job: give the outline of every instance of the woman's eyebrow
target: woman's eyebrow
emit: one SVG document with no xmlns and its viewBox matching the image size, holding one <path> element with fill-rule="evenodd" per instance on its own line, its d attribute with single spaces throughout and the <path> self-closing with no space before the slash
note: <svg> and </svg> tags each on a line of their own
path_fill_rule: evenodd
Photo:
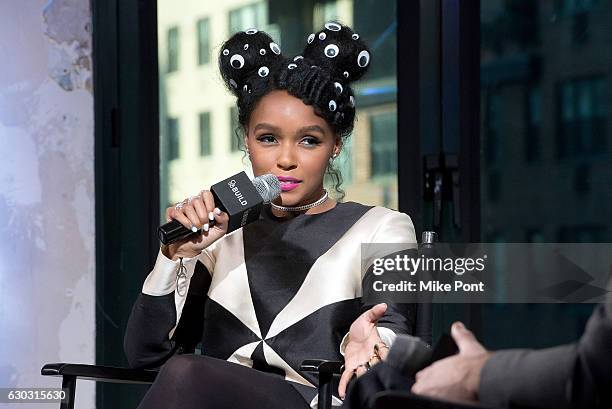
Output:
<svg viewBox="0 0 612 409">
<path fill-rule="evenodd" d="M 261 122 L 254 127 L 252 132 L 256 132 L 260 129 L 267 129 L 273 132 L 280 133 L 280 128 L 271 124 L 265 122 Z M 305 132 L 319 132 L 325 135 L 325 131 L 318 125 L 310 125 L 299 128 L 295 135 Z"/>
<path fill-rule="evenodd" d="M 254 127 L 253 132 L 255 132 L 259 130 L 259 129 L 270 130 L 276 133 L 279 133 L 280 130 L 281 129 L 273 125 L 266 123 L 259 123 Z"/>
<path fill-rule="evenodd" d="M 299 129 L 297 133 L 299 134 L 309 132 L 314 132 L 312 131 L 318 132 L 322 134 L 325 134 L 325 132 L 322 127 L 321 127 L 318 125 L 311 125 L 309 126 L 303 127 Z"/>
</svg>

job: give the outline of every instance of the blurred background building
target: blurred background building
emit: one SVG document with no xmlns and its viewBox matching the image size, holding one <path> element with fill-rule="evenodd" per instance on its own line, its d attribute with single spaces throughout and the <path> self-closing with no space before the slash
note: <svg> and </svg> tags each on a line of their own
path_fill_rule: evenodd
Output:
<svg viewBox="0 0 612 409">
<path fill-rule="evenodd" d="M 612 52 L 608 51 L 612 40 L 612 2 L 608 0 L 489 0 L 480 2 L 480 238 L 485 242 L 599 243 L 612 241 L 612 184 L 612 90 L 610 86 L 612 75 Z M 489 346 L 508 347 L 517 345 L 518 338 L 507 334 L 521 333 L 522 343 L 534 346 L 549 346 L 571 340 L 560 334 L 580 333 L 591 311 L 591 305 L 515 304 L 487 304 L 480 309 L 481 337 Z"/>
<path fill-rule="evenodd" d="M 220 2 L 185 0 L 178 4 L 169 0 L 158 0 L 158 22 L 160 97 L 160 205 L 162 209 L 241 170 L 249 171 L 250 167 L 236 136 L 237 116 L 234 97 L 225 89 L 217 67 L 217 57 L 221 44 L 235 32 L 254 27 L 268 32 L 281 47 L 284 55 L 291 56 L 300 54 L 310 33 L 320 29 L 326 21 L 337 20 L 352 27 L 372 49 L 373 58 L 369 73 L 355 85 L 358 119 L 353 133 L 337 161 L 343 175 L 346 200 L 397 208 L 397 164 L 396 63 L 388 63 L 396 59 L 396 16 L 395 1 L 386 1 L 384 7 L 372 0 L 354 0 L 322 1 L 304 0 L 287 2 L 278 0 L 260 1 L 231 0 Z"/>
<path fill-rule="evenodd" d="M 483 241 L 521 242 L 609 242 L 612 238 L 610 215 L 612 168 L 610 81 L 612 74 L 612 52 L 606 51 L 612 41 L 612 3 L 605 0 L 567 0 L 559 1 L 496 0 L 481 2 L 481 118 L 481 198 Z"/>
</svg>

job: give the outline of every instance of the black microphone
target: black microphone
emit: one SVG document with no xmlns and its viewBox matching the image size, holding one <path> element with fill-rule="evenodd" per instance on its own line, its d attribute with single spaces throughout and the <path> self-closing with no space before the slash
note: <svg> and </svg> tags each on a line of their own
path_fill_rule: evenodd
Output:
<svg viewBox="0 0 612 409">
<path fill-rule="evenodd" d="M 420 338 L 405 334 L 398 334 L 386 357 L 386 362 L 400 371 L 404 375 L 409 377 L 413 376 L 420 370 L 429 365 L 432 361 L 432 349 L 424 342 Z"/>
<path fill-rule="evenodd" d="M 213 185 L 210 189 L 213 195 L 216 207 L 229 215 L 228 233 L 233 231 L 251 222 L 258 220 L 264 203 L 269 203 L 281 194 L 281 188 L 280 183 L 276 176 L 269 174 L 258 176 L 251 181 L 243 170 L 239 173 Z M 200 230 L 194 232 L 184 226 L 176 220 L 172 220 L 158 227 L 158 235 L 161 242 L 167 245 L 186 238 L 191 235 L 201 234 Z M 207 222 L 210 227 L 214 226 L 215 220 Z"/>
</svg>

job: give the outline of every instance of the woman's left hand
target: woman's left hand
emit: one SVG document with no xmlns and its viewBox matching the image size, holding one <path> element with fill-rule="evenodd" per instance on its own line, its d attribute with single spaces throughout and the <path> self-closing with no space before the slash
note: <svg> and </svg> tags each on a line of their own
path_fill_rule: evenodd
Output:
<svg viewBox="0 0 612 409">
<path fill-rule="evenodd" d="M 388 306 L 385 303 L 376 305 L 357 318 L 351 325 L 344 354 L 345 361 L 344 365 L 345 369 L 340 379 L 338 391 L 340 398 L 344 399 L 348 383 L 355 373 L 358 377 L 367 371 L 367 362 L 371 365 L 379 362 L 378 358 L 374 357 L 375 354 L 374 349 L 376 344 L 382 343 L 376 325 L 377 321 L 383 316 Z M 387 348 L 379 348 L 379 354 L 381 358 L 385 357 L 388 351 Z"/>
</svg>

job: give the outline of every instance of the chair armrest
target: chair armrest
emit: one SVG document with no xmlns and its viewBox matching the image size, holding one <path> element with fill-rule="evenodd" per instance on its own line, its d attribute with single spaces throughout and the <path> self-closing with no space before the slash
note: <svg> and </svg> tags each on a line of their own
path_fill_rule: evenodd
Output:
<svg viewBox="0 0 612 409">
<path fill-rule="evenodd" d="M 310 359 L 302 361 L 300 366 L 300 370 L 307 372 L 317 372 L 321 374 L 341 374 L 341 370 L 343 363 L 339 361 L 334 361 L 319 359 Z"/>
<path fill-rule="evenodd" d="M 318 374 L 319 385 L 318 390 L 318 409 L 331 409 L 332 405 L 332 382 L 334 374 L 340 374 L 342 369 L 343 363 L 339 361 L 334 361 L 319 359 L 311 359 L 302 361 L 299 369 L 305 372 L 314 372 Z"/>
<path fill-rule="evenodd" d="M 105 366 L 67 363 L 50 363 L 44 365 L 41 370 L 41 375 L 46 376 L 67 376 L 104 382 L 119 383 L 138 383 L 142 384 L 153 383 L 158 373 L 156 370 L 138 369 Z"/>
</svg>

